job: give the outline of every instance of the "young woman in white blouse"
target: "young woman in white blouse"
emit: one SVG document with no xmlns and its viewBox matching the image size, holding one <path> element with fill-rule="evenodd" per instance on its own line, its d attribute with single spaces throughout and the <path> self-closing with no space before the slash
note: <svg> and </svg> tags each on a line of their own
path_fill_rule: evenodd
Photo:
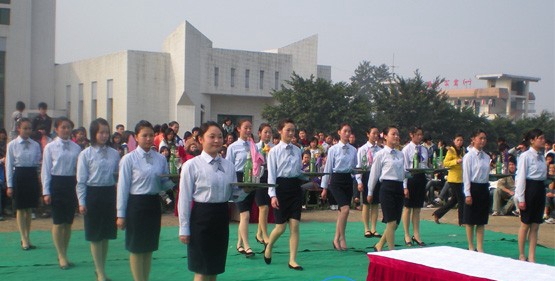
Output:
<svg viewBox="0 0 555 281">
<path fill-rule="evenodd" d="M 273 246 L 285 231 L 288 224 L 290 229 L 289 250 L 290 250 L 288 268 L 295 270 L 304 270 L 297 262 L 297 253 L 299 241 L 299 227 L 301 216 L 303 193 L 301 187 L 301 149 L 291 143 L 295 133 L 295 125 L 292 119 L 284 119 L 278 124 L 278 128 L 281 138 L 280 143 L 273 148 L 268 155 L 268 184 L 277 184 L 278 188 L 272 187 L 268 188 L 268 192 L 274 212 L 276 226 L 271 232 L 269 241 L 264 250 L 264 260 L 266 264 L 271 264 Z"/>
<path fill-rule="evenodd" d="M 151 265 L 152 253 L 158 249 L 161 226 L 161 209 L 158 194 L 175 186 L 169 178 L 160 176 L 168 173 L 168 165 L 164 156 L 151 149 L 154 139 L 154 131 L 150 122 L 141 119 L 135 127 L 135 131 L 138 147 L 121 159 L 119 167 L 119 176 L 117 188 L 117 227 L 126 230 L 125 246 L 130 253 L 130 268 L 135 281 L 145 281 L 149 279 Z"/>
<path fill-rule="evenodd" d="M 109 280 L 106 275 L 105 266 L 108 250 L 108 241 L 116 239 L 117 235 L 116 220 L 116 180 L 115 175 L 118 171 L 118 166 L 120 158 L 119 153 L 114 149 L 107 145 L 110 135 L 110 130 L 108 122 L 105 119 L 99 118 L 91 122 L 89 130 L 91 138 L 91 146 L 81 152 L 78 159 L 77 174 L 77 192 L 79 204 L 79 211 L 84 217 L 85 239 L 91 243 L 91 252 L 95 266 L 96 272 L 96 278 L 100 281 Z"/>
<path fill-rule="evenodd" d="M 179 218 L 179 238 L 181 242 L 188 245 L 187 252 L 188 268 L 195 273 L 194 280 L 216 280 L 217 275 L 224 273 L 229 239 L 229 219 L 228 204 L 229 200 L 239 201 L 245 198 L 247 193 L 230 184 L 237 180 L 233 163 L 218 156 L 223 144 L 223 130 L 217 123 L 210 121 L 201 126 L 199 137 L 203 150 L 200 155 L 186 162 L 181 172 L 179 202 L 178 208 Z"/>
<path fill-rule="evenodd" d="M 334 238 L 332 242 L 334 249 L 341 251 L 347 250 L 345 231 L 349 213 L 351 201 L 353 196 L 353 179 L 351 174 L 357 163 L 356 157 L 358 152 L 353 146 L 349 144 L 349 137 L 351 134 L 351 126 L 346 123 L 342 123 L 339 127 L 337 132 L 340 138 L 339 142 L 328 149 L 326 164 L 323 171 L 327 174 L 322 177 L 322 186 L 323 190 L 321 195 L 324 200 L 327 196 L 328 186 L 338 204 L 339 210 Z"/>
<path fill-rule="evenodd" d="M 20 118 L 17 122 L 16 126 L 19 136 L 13 140 L 7 145 L 6 164 L 7 195 L 13 198 L 16 211 L 16 220 L 20 234 L 22 250 L 29 250 L 37 248 L 30 243 L 31 216 L 32 208 L 37 208 L 40 196 L 40 190 L 37 169 L 40 163 L 41 152 L 40 145 L 30 138 L 32 130 L 31 120 L 27 118 Z"/>
<path fill-rule="evenodd" d="M 535 262 L 535 252 L 537 243 L 539 226 L 543 221 L 543 211 L 545 207 L 545 201 L 546 195 L 544 182 L 547 176 L 547 168 L 545 158 L 542 152 L 545 142 L 545 138 L 543 132 L 538 129 L 534 129 L 525 134 L 525 140 L 530 146 L 529 150 L 521 154 L 518 159 L 517 168 L 517 172 L 515 180 L 515 197 L 517 201 L 521 216 L 520 215 L 521 224 L 518 235 L 519 257 L 520 260 L 526 260 L 525 249 L 526 239 L 529 243 L 528 256 L 528 262 Z"/>
<path fill-rule="evenodd" d="M 377 152 L 374 156 L 367 186 L 368 188 L 367 198 L 368 202 L 372 202 L 374 190 L 379 182 L 381 184 L 379 193 L 383 217 L 383 222 L 386 223 L 386 228 L 378 243 L 375 244 L 374 251 L 381 251 L 387 242 L 389 250 L 393 250 L 395 246 L 394 239 L 395 232 L 401 219 L 404 199 L 403 182 L 405 175 L 404 162 L 402 152 L 395 149 L 399 144 L 400 137 L 398 129 L 392 125 L 383 130 L 385 145 L 383 149 Z"/>
<path fill-rule="evenodd" d="M 484 252 L 483 246 L 485 226 L 488 222 L 489 214 L 489 184 L 490 158 L 488 154 L 483 151 L 487 141 L 486 131 L 481 130 L 477 130 L 471 135 L 472 147 L 463 158 L 462 166 L 463 174 L 463 187 L 465 198 L 465 204 L 463 212 L 463 224 L 465 224 L 468 245 L 468 249 L 472 251 Z M 476 248 L 474 244 L 474 233 L 476 233 Z"/>
<path fill-rule="evenodd" d="M 69 261 L 67 257 L 67 252 L 71 235 L 71 229 L 78 204 L 76 192 L 76 174 L 77 160 L 78 156 L 81 151 L 81 147 L 71 140 L 71 133 L 74 125 L 72 121 L 65 117 L 61 117 L 55 120 L 55 130 L 58 137 L 53 141 L 45 146 L 42 164 L 41 176 L 43 188 L 44 203 L 52 205 L 52 212 L 53 226 L 52 233 L 53 239 L 58 255 L 59 267 L 64 270 L 75 265 Z"/>
</svg>

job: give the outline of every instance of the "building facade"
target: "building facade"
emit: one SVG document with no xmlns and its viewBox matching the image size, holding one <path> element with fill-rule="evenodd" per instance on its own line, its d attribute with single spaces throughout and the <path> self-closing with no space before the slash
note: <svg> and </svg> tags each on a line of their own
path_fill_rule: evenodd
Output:
<svg viewBox="0 0 555 281">
<path fill-rule="evenodd" d="M 17 101 L 23 101 L 26 105 L 27 112 L 36 112 L 39 102 L 54 103 L 55 64 L 54 60 L 55 36 L 55 0 L 38 1 L 28 0 L 0 0 L 0 116 L 2 124 L 9 130 L 13 123 L 11 116 Z"/>
<path fill-rule="evenodd" d="M 535 113 L 535 95 L 529 90 L 530 86 L 530 82 L 538 82 L 541 78 L 516 75 L 504 74 L 489 74 L 485 75 L 476 75 L 478 79 L 486 81 L 486 88 L 460 89 L 452 89 L 446 90 L 450 103 L 457 108 L 471 108 L 476 114 L 483 115 L 491 119 L 498 117 L 503 117 L 516 120 L 526 117 L 530 114 Z"/>
<path fill-rule="evenodd" d="M 331 66 L 317 65 L 318 37 L 314 35 L 284 47 L 268 51 L 259 52 L 213 48 L 210 40 L 188 22 L 184 22 L 163 41 L 161 52 L 127 50 L 94 58 L 56 65 L 54 61 L 55 0 L 36 1 L 28 0 L 8 1 L 0 0 L 0 64 L 5 63 L 0 81 L 5 83 L 4 92 L 1 99 L 5 127 L 11 126 L 9 119 L 17 101 L 22 100 L 33 113 L 39 102 L 47 102 L 50 116 L 67 116 L 75 122 L 76 126 L 87 126 L 91 121 L 99 117 L 107 119 L 111 125 L 124 124 L 128 129 L 142 119 L 161 124 L 175 119 L 187 130 L 208 120 L 221 121 L 226 118 L 234 120 L 246 118 L 257 124 L 263 122 L 261 111 L 265 105 L 275 103 L 270 92 L 279 88 L 294 72 L 305 78 L 314 77 L 331 80 Z M 2 24 L 3 9 L 8 9 L 8 24 Z"/>
</svg>

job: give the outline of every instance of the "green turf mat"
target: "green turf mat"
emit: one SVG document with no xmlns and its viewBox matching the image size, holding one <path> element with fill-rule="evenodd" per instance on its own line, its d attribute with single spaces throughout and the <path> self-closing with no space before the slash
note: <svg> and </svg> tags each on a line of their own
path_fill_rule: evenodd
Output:
<svg viewBox="0 0 555 281">
<path fill-rule="evenodd" d="M 301 236 L 297 261 L 304 267 L 304 271 L 295 271 L 288 268 L 289 249 L 288 244 L 288 229 L 274 247 L 272 265 L 266 265 L 263 260 L 263 255 L 258 253 L 264 248 L 254 240 L 255 224 L 249 225 L 251 246 L 257 254 L 254 258 L 248 259 L 236 252 L 235 247 L 237 239 L 237 224 L 230 224 L 230 240 L 225 274 L 219 275 L 218 280 L 309 280 L 313 281 L 328 280 L 365 280 L 368 264 L 366 252 L 371 251 L 377 238 L 364 238 L 362 223 L 349 223 L 347 227 L 347 239 L 349 250 L 345 252 L 334 251 L 331 243 L 335 229 L 335 223 L 303 222 L 300 227 Z M 20 249 L 18 233 L 0 233 L 0 280 L 6 281 L 47 280 L 95 280 L 94 267 L 90 253 L 89 243 L 85 241 L 83 231 L 74 231 L 70 245 L 68 256 L 77 266 L 65 271 L 59 269 L 56 257 L 56 252 L 52 243 L 50 231 L 32 231 L 31 238 L 38 249 L 24 252 Z M 154 252 L 150 280 L 156 281 L 181 280 L 192 280 L 193 274 L 187 270 L 186 246 L 179 243 L 177 227 L 164 227 L 161 234 L 159 251 Z M 430 246 L 444 245 L 461 248 L 467 248 L 464 228 L 447 224 L 438 225 L 428 221 L 421 221 L 422 239 Z M 132 280 L 128 262 L 128 253 L 124 248 L 124 233 L 119 231 L 117 240 L 111 241 L 106 271 L 112 280 Z M 513 258 L 518 256 L 516 235 L 485 231 L 485 249 L 487 253 Z M 539 263 L 555 266 L 555 250 L 538 245 L 536 256 Z M 403 249 L 403 232 L 399 228 L 396 233 L 397 249 Z M 379 223 L 378 232 L 383 232 L 384 225 Z"/>
</svg>

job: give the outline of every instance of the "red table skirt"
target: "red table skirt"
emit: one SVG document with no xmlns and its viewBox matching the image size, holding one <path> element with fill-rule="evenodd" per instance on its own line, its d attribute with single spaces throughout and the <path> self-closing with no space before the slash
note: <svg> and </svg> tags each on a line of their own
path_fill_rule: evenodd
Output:
<svg viewBox="0 0 555 281">
<path fill-rule="evenodd" d="M 470 276 L 442 269 L 434 268 L 401 260 L 385 257 L 373 255 L 369 255 L 370 262 L 368 269 L 367 281 L 395 281 L 404 280 L 427 281 L 450 281 L 454 280 L 471 281 L 491 281 L 491 279 Z"/>
</svg>

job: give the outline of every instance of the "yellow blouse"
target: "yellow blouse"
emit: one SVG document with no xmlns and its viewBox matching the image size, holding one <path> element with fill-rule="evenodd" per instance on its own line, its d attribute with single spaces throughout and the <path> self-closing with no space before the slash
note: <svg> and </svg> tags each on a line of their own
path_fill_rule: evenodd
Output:
<svg viewBox="0 0 555 281">
<path fill-rule="evenodd" d="M 443 164 L 445 168 L 449 168 L 447 179 L 448 182 L 457 183 L 461 183 L 463 182 L 462 171 L 462 162 L 457 164 L 457 160 L 462 158 L 464 155 L 464 149 L 461 156 L 457 155 L 456 151 L 454 147 L 449 147 L 446 154 Z M 465 148 L 460 148 L 463 149 Z"/>
</svg>

